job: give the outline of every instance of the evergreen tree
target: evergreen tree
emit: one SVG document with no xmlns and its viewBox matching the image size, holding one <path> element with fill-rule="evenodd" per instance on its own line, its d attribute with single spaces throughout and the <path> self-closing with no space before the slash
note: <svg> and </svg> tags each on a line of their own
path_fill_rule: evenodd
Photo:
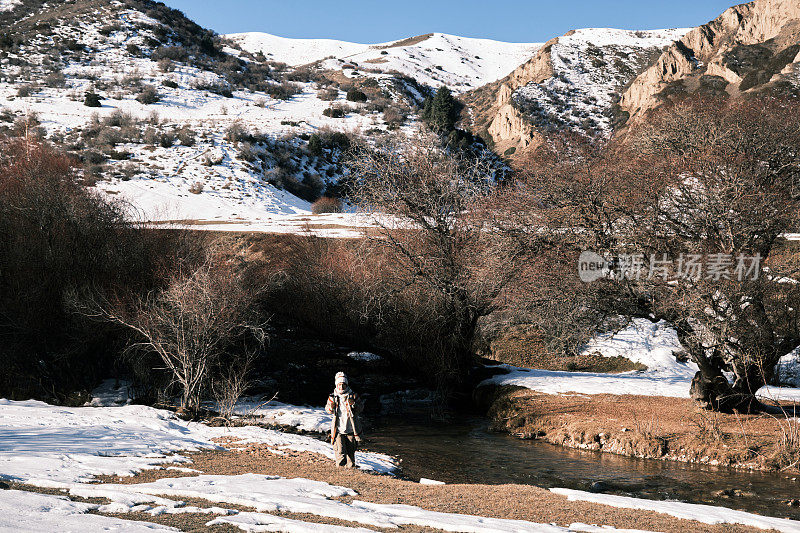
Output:
<svg viewBox="0 0 800 533">
<path fill-rule="evenodd" d="M 459 106 L 449 89 L 445 86 L 441 86 L 437 91 L 431 102 L 430 112 L 427 121 L 431 128 L 440 132 L 449 132 L 453 130 L 458 119 L 459 111 Z"/>
<path fill-rule="evenodd" d="M 93 91 L 88 91 L 85 95 L 84 105 L 88 107 L 102 107 L 101 98 L 97 93 Z"/>
<path fill-rule="evenodd" d="M 432 109 L 432 104 L 433 100 L 430 96 L 426 96 L 424 100 L 420 117 L 424 122 L 428 123 L 430 120 Z"/>
</svg>

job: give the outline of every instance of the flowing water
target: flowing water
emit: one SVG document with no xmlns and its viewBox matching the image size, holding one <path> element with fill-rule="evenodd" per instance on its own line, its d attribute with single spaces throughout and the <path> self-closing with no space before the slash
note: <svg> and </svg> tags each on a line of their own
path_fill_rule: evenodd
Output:
<svg viewBox="0 0 800 533">
<path fill-rule="evenodd" d="M 507 483 L 530 484 L 546 488 L 559 487 L 589 490 L 592 483 L 600 481 L 607 485 L 605 492 L 654 499 L 669 499 L 722 506 L 767 515 L 800 520 L 800 508 L 787 506 L 786 500 L 800 498 L 800 481 L 799 477 L 776 474 L 743 472 L 732 469 L 676 462 L 632 458 L 594 451 L 576 450 L 539 441 L 521 440 L 507 435 L 490 432 L 485 419 L 463 418 L 443 423 L 434 423 L 420 416 L 383 417 L 369 433 L 369 449 L 391 454 L 400 458 L 404 476 L 415 480 L 422 477 L 452 483 L 503 484 Z M 742 492 L 740 496 L 726 498 L 714 493 L 734 489 Z"/>
</svg>

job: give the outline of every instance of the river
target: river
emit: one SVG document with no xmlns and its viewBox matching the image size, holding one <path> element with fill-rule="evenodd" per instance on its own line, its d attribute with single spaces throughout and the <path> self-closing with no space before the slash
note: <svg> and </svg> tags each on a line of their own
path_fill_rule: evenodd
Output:
<svg viewBox="0 0 800 533">
<path fill-rule="evenodd" d="M 800 479 L 795 476 L 768 473 L 743 471 L 727 468 L 648 459 L 638 459 L 594 451 L 577 450 L 533 440 L 526 440 L 488 431 L 488 421 L 480 418 L 462 417 L 444 423 L 431 421 L 420 414 L 401 417 L 382 417 L 369 434 L 369 450 L 392 454 L 400 459 L 404 477 L 416 480 L 422 477 L 452 483 L 504 484 L 509 483 L 528 484 L 546 488 L 559 487 L 589 490 L 593 482 L 603 482 L 608 488 L 604 492 L 659 500 L 668 499 L 723 506 L 766 515 L 800 520 L 800 508 L 788 506 L 784 501 L 800 497 Z M 728 498 L 720 496 L 719 491 L 738 489 L 742 495 Z"/>
</svg>

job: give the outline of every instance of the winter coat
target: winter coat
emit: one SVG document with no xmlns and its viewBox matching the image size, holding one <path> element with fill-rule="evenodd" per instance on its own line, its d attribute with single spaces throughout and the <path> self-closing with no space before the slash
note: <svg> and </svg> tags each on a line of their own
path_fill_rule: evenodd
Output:
<svg viewBox="0 0 800 533">
<path fill-rule="evenodd" d="M 329 395 L 326 405 L 326 412 L 334 415 L 331 430 L 331 437 L 332 443 L 335 439 L 338 431 L 339 423 L 339 402 L 342 397 L 348 400 L 345 405 L 345 416 L 349 417 L 352 423 L 354 435 L 360 439 L 362 428 L 360 420 L 360 415 L 363 410 L 363 402 L 357 394 L 349 388 L 342 396 L 335 392 Z"/>
</svg>

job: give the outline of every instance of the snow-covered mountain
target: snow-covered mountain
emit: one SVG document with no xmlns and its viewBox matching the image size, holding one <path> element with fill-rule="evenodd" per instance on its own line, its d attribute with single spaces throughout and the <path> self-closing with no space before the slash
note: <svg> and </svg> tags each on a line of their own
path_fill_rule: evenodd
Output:
<svg viewBox="0 0 800 533">
<path fill-rule="evenodd" d="M 633 31 L 604 28 L 588 28 L 571 31 L 544 44 L 533 57 L 500 81 L 485 86 L 463 96 L 472 109 L 473 128 L 492 138 L 500 149 L 509 152 L 536 145 L 542 131 L 563 128 L 608 135 L 613 131 L 616 105 L 621 91 L 637 74 L 653 63 L 662 51 L 690 30 L 684 29 Z"/>
<path fill-rule="evenodd" d="M 148 220 L 191 220 L 214 227 L 243 224 L 270 226 L 276 217 L 295 217 L 299 225 L 317 196 L 336 190 L 342 171 L 340 156 L 352 138 L 375 139 L 388 135 L 414 135 L 421 103 L 438 87 L 446 84 L 468 105 L 460 124 L 492 142 L 496 151 L 510 157 L 520 148 L 535 146 L 544 131 L 563 128 L 608 135 L 640 107 L 655 105 L 664 88 L 674 91 L 686 78 L 689 87 L 729 83 L 729 94 L 769 85 L 761 82 L 797 76 L 794 0 L 755 0 L 700 28 L 642 31 L 577 29 L 543 43 L 510 43 L 433 33 L 375 45 L 320 39 L 290 39 L 258 32 L 218 36 L 154 0 L 0 0 L 0 130 L 17 134 L 38 130 L 76 155 L 84 165 L 87 184 L 136 205 Z M 710 59 L 708 64 L 679 55 L 693 46 Z M 704 37 L 722 35 L 710 49 Z M 676 65 L 675 76 L 659 74 Z"/>
<path fill-rule="evenodd" d="M 486 39 L 469 38 L 439 33 L 426 34 L 397 41 L 377 44 L 362 44 L 324 39 L 290 39 L 263 33 L 244 33 L 226 35 L 234 42 L 251 53 L 261 52 L 267 58 L 294 66 L 319 62 L 321 68 L 370 70 L 384 72 L 400 72 L 431 88 L 446 85 L 453 91 L 458 93 L 476 88 L 505 76 L 536 53 L 542 43 L 509 43 Z"/>
<path fill-rule="evenodd" d="M 81 0 L 65 5 L 28 0 L 25 5 L 4 3 L 3 21 L 7 24 L 0 41 L 0 128 L 19 134 L 36 128 L 74 153 L 84 164 L 87 183 L 112 196 L 129 200 L 149 220 L 191 220 L 206 224 L 268 221 L 278 215 L 308 215 L 311 200 L 335 184 L 341 170 L 336 157 L 348 138 L 334 133 L 378 136 L 414 128 L 413 108 L 422 98 L 413 81 L 382 73 L 349 73 L 334 80 L 251 55 L 194 24 L 177 11 L 148 0 Z M 362 86 L 367 102 L 346 102 L 344 88 Z M 89 92 L 99 97 L 98 107 L 87 106 Z M 321 141 L 310 151 L 308 142 L 315 133 Z"/>
</svg>

